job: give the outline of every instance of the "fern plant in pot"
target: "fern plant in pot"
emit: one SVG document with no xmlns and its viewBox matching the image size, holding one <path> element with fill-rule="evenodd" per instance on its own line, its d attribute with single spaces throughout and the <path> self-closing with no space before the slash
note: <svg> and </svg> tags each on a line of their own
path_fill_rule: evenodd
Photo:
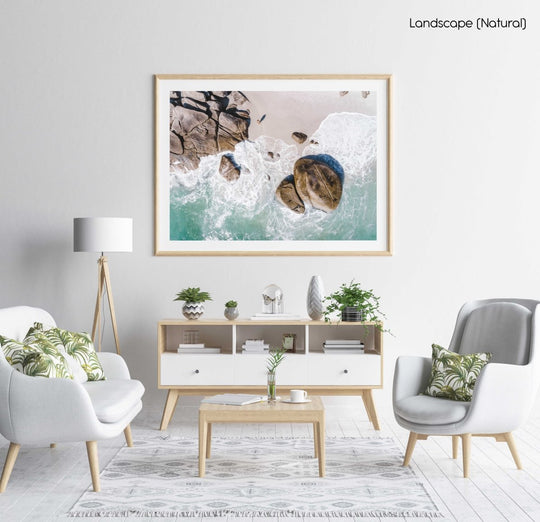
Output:
<svg viewBox="0 0 540 522">
<path fill-rule="evenodd" d="M 325 321 L 329 322 L 331 318 L 338 316 L 343 322 L 356 321 L 366 321 L 381 322 L 385 316 L 380 307 L 380 298 L 374 294 L 373 290 L 366 290 L 361 288 L 361 285 L 353 280 L 347 284 L 342 284 L 337 291 L 324 298 L 324 301 L 327 305 L 324 314 Z"/>
<path fill-rule="evenodd" d="M 175 301 L 184 301 L 184 304 L 182 308 L 183 315 L 190 320 L 195 320 L 202 316 L 205 310 L 203 303 L 212 299 L 209 293 L 205 291 L 201 291 L 199 287 L 188 287 L 179 292 L 174 300 Z"/>
</svg>

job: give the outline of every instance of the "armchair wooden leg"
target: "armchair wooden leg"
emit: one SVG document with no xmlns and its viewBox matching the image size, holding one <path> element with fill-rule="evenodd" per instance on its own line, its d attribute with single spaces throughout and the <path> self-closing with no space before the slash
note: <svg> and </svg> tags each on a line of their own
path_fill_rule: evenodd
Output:
<svg viewBox="0 0 540 522">
<path fill-rule="evenodd" d="M 516 465 L 517 469 L 522 470 L 522 466 L 517 450 L 513 436 L 511 432 L 508 432 L 503 434 L 507 444 L 509 448 L 513 458 Z"/>
<path fill-rule="evenodd" d="M 126 441 L 128 447 L 132 447 L 133 445 L 132 433 L 131 432 L 130 424 L 128 424 L 124 430 L 124 433 Z"/>
<path fill-rule="evenodd" d="M 98 492 L 102 489 L 100 487 L 99 470 L 99 462 L 97 448 L 97 441 L 87 441 L 86 444 L 89 463 L 94 492 Z"/>
<path fill-rule="evenodd" d="M 4 466 L 2 475 L 0 481 L 0 493 L 4 492 L 6 488 L 20 448 L 20 444 L 10 443 Z"/>
<path fill-rule="evenodd" d="M 457 459 L 458 454 L 459 440 L 459 436 L 455 435 L 453 435 L 452 438 L 452 457 L 453 459 Z"/>
<path fill-rule="evenodd" d="M 50 443 L 50 448 L 52 449 L 56 448 L 56 443 Z"/>
<path fill-rule="evenodd" d="M 404 459 L 403 466 L 408 466 L 410 462 L 415 446 L 416 442 L 418 438 L 418 434 L 413 432 L 410 432 L 410 433 L 406 450 Z"/>
<path fill-rule="evenodd" d="M 470 433 L 461 435 L 462 443 L 463 465 L 463 474 L 464 478 L 468 478 L 469 476 L 470 452 L 471 448 L 471 434 Z"/>
</svg>

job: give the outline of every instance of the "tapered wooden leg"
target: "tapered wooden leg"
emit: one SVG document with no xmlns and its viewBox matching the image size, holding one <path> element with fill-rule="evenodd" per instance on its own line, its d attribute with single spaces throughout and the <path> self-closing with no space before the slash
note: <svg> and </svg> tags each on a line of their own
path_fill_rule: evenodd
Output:
<svg viewBox="0 0 540 522">
<path fill-rule="evenodd" d="M 13 468 L 20 449 L 20 444 L 10 443 L 4 466 L 2 475 L 0 481 L 0 493 L 4 492 L 6 488 Z"/>
<path fill-rule="evenodd" d="M 403 466 L 408 466 L 410 462 L 418 437 L 418 434 L 414 433 L 415 432 L 410 432 L 410 433 L 407 446 L 403 463 Z"/>
<path fill-rule="evenodd" d="M 453 459 L 457 459 L 458 454 L 459 440 L 459 436 L 455 435 L 453 435 L 452 438 L 452 457 Z"/>
<path fill-rule="evenodd" d="M 380 430 L 380 427 L 376 411 L 373 400 L 372 393 L 372 389 L 366 389 L 362 391 L 362 397 L 367 414 L 369 419 L 373 425 L 375 430 Z"/>
<path fill-rule="evenodd" d="M 318 432 L 317 423 L 313 423 L 314 444 L 314 457 L 317 458 L 318 458 L 318 448 L 319 444 L 318 437 Z"/>
<path fill-rule="evenodd" d="M 161 425 L 159 430 L 163 430 L 167 429 L 169 423 L 174 413 L 178 399 L 179 395 L 179 391 L 175 389 L 170 389 L 168 393 L 167 398 L 162 417 Z"/>
<path fill-rule="evenodd" d="M 56 443 L 51 443 L 50 446 L 51 450 L 52 449 L 56 448 Z"/>
<path fill-rule="evenodd" d="M 96 300 L 95 310 L 91 337 L 93 342 L 98 345 L 98 351 L 101 351 L 101 323 L 100 319 L 101 313 L 101 305 L 103 292 L 104 280 L 105 275 L 103 269 L 103 257 L 98 258 L 98 290 Z M 96 340 L 96 329 L 97 331 L 97 343 Z"/>
<path fill-rule="evenodd" d="M 523 469 L 522 466 L 517 450 L 513 436 L 511 432 L 506 432 L 508 433 L 504 433 L 504 436 L 511 453 L 517 468 L 519 470 Z"/>
<path fill-rule="evenodd" d="M 200 412 L 199 415 L 199 477 L 205 477 L 205 464 L 206 452 L 207 436 L 208 424 L 205 418 L 202 417 Z"/>
<path fill-rule="evenodd" d="M 325 426 L 324 417 L 318 422 L 316 424 L 317 437 L 318 447 L 317 452 L 319 467 L 319 476 L 324 478 L 325 474 Z"/>
<path fill-rule="evenodd" d="M 100 487 L 99 470 L 99 462 L 97 448 L 97 441 L 87 441 L 86 444 L 89 463 L 92 481 L 94 491 L 98 493 L 101 489 Z"/>
<path fill-rule="evenodd" d="M 211 457 L 211 446 L 212 428 L 212 424 L 208 423 L 207 427 L 206 448 L 206 457 L 207 459 Z"/>
<path fill-rule="evenodd" d="M 471 449 L 471 434 L 461 434 L 462 443 L 463 465 L 463 474 L 464 478 L 468 478 L 469 476 L 470 455 Z"/>
<path fill-rule="evenodd" d="M 132 447 L 133 445 L 132 433 L 131 432 L 130 424 L 128 424 L 124 430 L 124 433 L 126 441 L 128 447 Z"/>
</svg>

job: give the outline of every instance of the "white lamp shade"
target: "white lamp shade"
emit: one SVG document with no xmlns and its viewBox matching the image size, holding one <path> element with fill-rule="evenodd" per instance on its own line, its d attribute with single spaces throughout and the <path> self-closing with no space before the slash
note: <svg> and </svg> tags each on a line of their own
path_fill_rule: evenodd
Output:
<svg viewBox="0 0 540 522">
<path fill-rule="evenodd" d="M 74 252 L 132 252 L 132 224 L 133 220 L 130 218 L 74 218 Z"/>
</svg>

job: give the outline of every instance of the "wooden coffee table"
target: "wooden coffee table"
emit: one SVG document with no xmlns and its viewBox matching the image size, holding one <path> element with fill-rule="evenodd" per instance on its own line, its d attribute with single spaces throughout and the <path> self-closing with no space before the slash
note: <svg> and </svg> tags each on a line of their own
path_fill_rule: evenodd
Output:
<svg viewBox="0 0 540 522">
<path fill-rule="evenodd" d="M 312 423 L 314 430 L 314 441 L 315 455 L 318 459 L 319 465 L 319 476 L 323 477 L 325 473 L 325 415 L 324 408 L 321 398 L 316 396 L 310 396 L 311 402 L 300 404 L 292 404 L 279 401 L 273 402 L 263 402 L 241 406 L 202 403 L 199 409 L 199 477 L 205 477 L 205 460 L 211 456 L 211 440 L 212 424 L 217 422 L 228 423 Z"/>
</svg>

